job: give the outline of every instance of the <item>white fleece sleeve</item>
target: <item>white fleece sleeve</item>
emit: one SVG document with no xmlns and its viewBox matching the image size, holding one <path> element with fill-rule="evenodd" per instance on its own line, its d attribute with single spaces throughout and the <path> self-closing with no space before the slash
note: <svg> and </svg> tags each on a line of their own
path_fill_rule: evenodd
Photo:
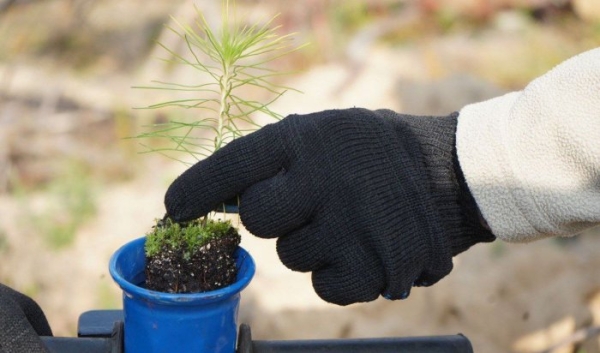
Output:
<svg viewBox="0 0 600 353">
<path fill-rule="evenodd" d="M 526 242 L 550 236 L 568 236 L 600 224 L 600 47 L 569 59 L 530 83 L 523 91 L 515 92 L 490 100 L 466 106 L 459 112 L 457 132 L 457 153 L 465 178 L 481 212 L 494 234 L 502 240 L 514 242 Z"/>
</svg>

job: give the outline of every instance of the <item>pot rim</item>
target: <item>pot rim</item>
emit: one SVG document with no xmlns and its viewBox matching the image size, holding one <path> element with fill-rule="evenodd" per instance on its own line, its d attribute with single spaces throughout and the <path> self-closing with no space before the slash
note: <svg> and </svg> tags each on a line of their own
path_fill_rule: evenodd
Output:
<svg viewBox="0 0 600 353">
<path fill-rule="evenodd" d="M 235 254 L 236 258 L 243 257 L 244 264 L 241 268 L 243 272 L 239 271 L 235 282 L 228 286 L 212 291 L 196 293 L 165 293 L 147 289 L 139 286 L 131 282 L 124 277 L 119 262 L 119 258 L 129 251 L 136 251 L 141 248 L 142 252 L 145 243 L 146 237 L 141 237 L 125 244 L 118 249 L 111 257 L 109 264 L 109 272 L 114 280 L 127 296 L 140 298 L 155 302 L 159 302 L 166 305 L 190 305 L 206 304 L 211 302 L 220 301 L 239 293 L 248 285 L 255 273 L 255 264 L 253 258 L 246 250 L 239 246 Z"/>
</svg>

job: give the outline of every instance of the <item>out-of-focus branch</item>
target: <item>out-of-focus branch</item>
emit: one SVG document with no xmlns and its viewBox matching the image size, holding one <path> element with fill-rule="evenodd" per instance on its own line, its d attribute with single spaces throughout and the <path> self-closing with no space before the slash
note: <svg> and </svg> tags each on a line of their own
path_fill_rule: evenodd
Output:
<svg viewBox="0 0 600 353">
<path fill-rule="evenodd" d="M 559 349 L 569 345 L 583 342 L 600 335 L 600 326 L 593 326 L 591 327 L 583 328 L 574 332 L 573 334 L 552 346 L 544 350 L 538 353 L 552 353 Z"/>
</svg>

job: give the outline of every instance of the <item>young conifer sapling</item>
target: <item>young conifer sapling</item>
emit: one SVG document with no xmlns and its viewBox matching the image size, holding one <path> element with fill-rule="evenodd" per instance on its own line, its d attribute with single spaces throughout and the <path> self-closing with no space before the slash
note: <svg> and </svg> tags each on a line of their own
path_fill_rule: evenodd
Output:
<svg viewBox="0 0 600 353">
<path fill-rule="evenodd" d="M 170 56 L 169 61 L 176 65 L 183 65 L 198 75 L 199 84 L 195 85 L 157 81 L 152 85 L 137 88 L 167 90 L 183 97 L 152 105 L 146 108 L 178 107 L 188 109 L 196 109 L 198 118 L 192 121 L 171 120 L 166 123 L 152 125 L 151 130 L 135 137 L 150 140 L 162 139 L 168 143 L 157 147 L 146 143 L 147 152 L 157 152 L 188 164 L 179 154 L 191 157 L 194 162 L 211 154 L 234 139 L 258 128 L 252 116 L 260 114 L 277 119 L 281 117 L 268 107 L 290 88 L 275 84 L 273 79 L 282 74 L 269 66 L 272 61 L 298 49 L 291 44 L 291 35 L 278 35 L 279 27 L 272 27 L 273 18 L 265 23 L 248 25 L 239 23 L 235 15 L 235 1 L 222 0 L 221 28 L 217 31 L 213 30 L 201 12 L 197 10 L 198 18 L 194 26 L 179 23 L 175 21 L 177 28 L 168 28 L 181 38 L 187 49 L 185 54 L 181 54 L 159 43 Z M 189 293 L 209 291 L 229 285 L 235 281 L 237 272 L 234 254 L 242 238 L 229 220 L 221 220 L 213 213 L 199 219 L 184 223 L 176 223 L 166 216 L 157 222 L 147 237 L 145 249 L 147 258 L 145 286 L 149 289 L 171 293 Z M 265 102 L 248 98 L 243 94 L 251 91 L 253 97 L 260 96 L 259 90 L 271 97 Z"/>
</svg>

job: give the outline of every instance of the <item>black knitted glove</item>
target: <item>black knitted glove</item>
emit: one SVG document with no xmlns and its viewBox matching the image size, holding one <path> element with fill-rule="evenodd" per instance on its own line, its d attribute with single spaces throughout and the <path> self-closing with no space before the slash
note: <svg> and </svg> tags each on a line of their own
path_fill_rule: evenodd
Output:
<svg viewBox="0 0 600 353">
<path fill-rule="evenodd" d="M 40 307 L 30 298 L 6 286 L 0 284 L 0 352 L 4 353 L 15 352 L 29 352 L 34 353 L 47 351 L 39 336 L 53 336 L 45 316 Z"/>
<path fill-rule="evenodd" d="M 187 220 L 206 214 L 227 199 L 240 195 L 240 216 L 245 227 L 255 235 L 266 238 L 278 237 L 277 250 L 281 261 L 292 270 L 311 271 L 314 289 L 324 300 L 341 305 L 374 300 L 380 295 L 390 299 L 405 299 L 413 285 L 432 285 L 452 270 L 452 257 L 478 242 L 491 241 L 495 238 L 480 225 L 476 206 L 463 179 L 456 157 L 455 146 L 456 114 L 446 117 L 421 117 L 401 115 L 385 110 L 350 109 L 322 112 L 303 116 L 293 115 L 234 141 L 205 160 L 190 168 L 170 186 L 165 199 L 168 214 L 177 221 Z"/>
</svg>

